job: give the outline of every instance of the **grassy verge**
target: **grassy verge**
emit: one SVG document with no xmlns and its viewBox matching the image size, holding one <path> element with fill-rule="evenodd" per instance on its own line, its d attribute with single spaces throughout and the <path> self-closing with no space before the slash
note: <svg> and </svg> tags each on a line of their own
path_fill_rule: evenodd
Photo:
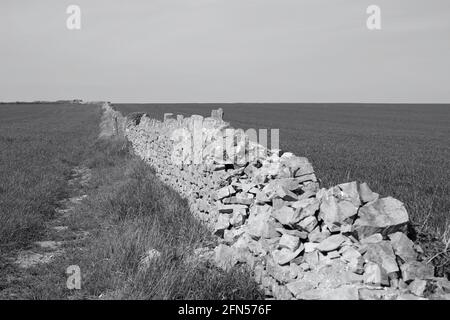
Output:
<svg viewBox="0 0 450 320">
<path fill-rule="evenodd" d="M 92 187 L 95 191 L 73 220 L 73 228 L 87 228 L 77 223 L 92 222 L 94 227 L 101 225 L 98 220 L 103 222 L 102 228 L 97 228 L 97 235 L 89 244 L 89 249 L 80 261 L 84 279 L 83 294 L 87 296 L 101 296 L 106 298 L 137 299 L 224 299 L 257 298 L 261 296 L 249 273 L 242 269 L 235 269 L 227 273 L 216 268 L 189 258 L 193 256 L 193 250 L 213 241 L 209 231 L 189 212 L 187 201 L 183 199 L 173 190 L 162 184 L 148 165 L 124 152 L 123 142 L 102 142 L 95 155 L 88 164 L 97 166 L 93 176 Z M 139 263 L 150 249 L 156 249 L 162 256 L 148 264 L 147 269 L 140 267 Z"/>
<path fill-rule="evenodd" d="M 84 231 L 90 232 L 85 240 L 70 242 L 65 246 L 66 254 L 55 259 L 53 263 L 36 266 L 31 273 L 23 274 L 17 284 L 17 296 L 28 299 L 223 299 L 257 299 L 263 297 L 248 270 L 240 268 L 225 272 L 210 264 L 201 262 L 193 256 L 194 249 L 212 243 L 213 239 L 209 232 L 189 211 L 186 200 L 181 198 L 175 191 L 162 184 L 156 177 L 150 167 L 134 157 L 127 151 L 128 145 L 122 141 L 97 141 L 90 149 L 91 151 L 84 163 L 92 169 L 92 178 L 86 191 L 89 196 L 65 222 L 73 232 Z M 71 265 L 79 265 L 81 272 L 81 290 L 67 290 L 65 269 Z M 144 269 L 140 263 L 146 252 L 154 248 L 161 254 L 159 258 L 152 261 Z"/>
</svg>

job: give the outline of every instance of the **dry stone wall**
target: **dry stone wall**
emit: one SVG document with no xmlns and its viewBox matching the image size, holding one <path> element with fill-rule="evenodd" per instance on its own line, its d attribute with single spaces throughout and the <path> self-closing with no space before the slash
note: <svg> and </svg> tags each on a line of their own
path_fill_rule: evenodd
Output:
<svg viewBox="0 0 450 320">
<path fill-rule="evenodd" d="M 114 110 L 109 103 L 105 102 L 106 103 L 102 103 L 102 111 L 103 111 L 100 124 L 100 132 L 99 137 L 101 138 L 120 137 L 124 137 L 125 129 L 126 118 L 122 116 L 120 112 Z"/>
<path fill-rule="evenodd" d="M 423 251 L 407 237 L 409 216 L 402 202 L 391 197 L 382 198 L 365 183 L 347 182 L 328 189 L 322 188 L 308 159 L 287 152 L 280 155 L 277 150 L 271 151 L 248 140 L 242 131 L 226 132 L 230 125 L 222 120 L 223 110 L 212 110 L 211 117 L 206 118 L 196 115 L 187 118 L 166 114 L 162 121 L 150 118 L 146 115 L 134 116 L 126 121 L 124 132 L 137 155 L 153 166 L 158 177 L 189 200 L 191 211 L 208 225 L 218 238 L 218 244 L 209 255 L 220 268 L 228 269 L 240 263 L 250 267 L 268 298 L 283 299 L 406 299 L 449 298 L 450 288 L 448 279 L 434 277 L 433 266 L 424 262 Z M 110 107 L 104 107 L 109 119 L 119 118 Z M 226 148 L 234 147 L 233 159 Z M 197 151 L 195 145 L 201 146 L 202 152 Z"/>
</svg>

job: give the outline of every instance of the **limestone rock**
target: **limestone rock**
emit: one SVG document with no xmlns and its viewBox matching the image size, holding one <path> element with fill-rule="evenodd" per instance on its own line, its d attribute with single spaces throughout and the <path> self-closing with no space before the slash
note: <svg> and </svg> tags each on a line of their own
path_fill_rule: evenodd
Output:
<svg viewBox="0 0 450 320">
<path fill-rule="evenodd" d="M 408 287 L 408 288 L 411 292 L 417 296 L 423 297 L 427 286 L 427 281 L 425 280 L 416 279 L 412 281 Z"/>
<path fill-rule="evenodd" d="M 271 215 L 282 224 L 285 225 L 292 225 L 298 222 L 299 220 L 299 212 L 292 208 L 292 207 L 285 206 L 278 210 L 274 210 Z"/>
<path fill-rule="evenodd" d="M 297 237 L 301 239 L 305 240 L 308 238 L 308 234 L 307 232 L 294 229 L 286 229 L 282 227 L 280 228 L 276 228 L 276 232 L 277 231 L 281 234 L 286 234 Z"/>
<path fill-rule="evenodd" d="M 382 289 L 378 289 L 360 288 L 359 291 L 359 299 L 362 300 L 391 300 L 396 298 L 397 294 L 393 291 L 384 290 L 387 288 Z"/>
<path fill-rule="evenodd" d="M 416 261 L 411 261 L 413 262 L 408 262 L 404 264 L 400 267 L 402 275 L 402 279 L 406 282 L 408 283 L 410 281 L 417 279 L 425 279 L 430 278 L 434 276 L 434 267 L 430 264 L 426 264 L 422 262 Z"/>
<path fill-rule="evenodd" d="M 269 211 L 264 213 L 261 213 L 257 215 L 250 215 L 247 224 L 247 231 L 252 237 L 257 238 L 273 238 L 279 236 L 279 234 L 276 230 L 276 226 L 270 219 L 270 215 Z"/>
<path fill-rule="evenodd" d="M 279 282 L 282 283 L 286 283 L 290 281 L 292 281 L 291 273 L 291 269 L 289 265 L 280 265 L 273 260 L 272 258 L 268 258 L 267 260 L 266 258 L 266 269 L 268 274 L 270 275 Z"/>
<path fill-rule="evenodd" d="M 376 200 L 379 198 L 379 194 L 373 192 L 366 183 L 361 183 L 359 186 L 359 192 L 360 198 L 363 203 L 371 202 Z"/>
<path fill-rule="evenodd" d="M 241 210 L 239 211 L 234 211 L 230 220 L 230 224 L 235 227 L 239 227 L 240 226 L 244 223 L 246 215 L 246 211 L 245 210 Z"/>
<path fill-rule="evenodd" d="M 228 243 L 232 243 L 236 241 L 245 231 L 241 228 L 242 229 L 238 229 L 232 228 L 231 230 L 227 229 L 226 228 L 223 232 L 223 237 L 224 241 Z"/>
<path fill-rule="evenodd" d="M 403 232 L 397 232 L 389 235 L 390 241 L 396 255 L 401 258 L 403 262 L 409 262 L 417 260 L 417 253 L 414 248 L 414 244 Z"/>
<path fill-rule="evenodd" d="M 282 248 L 283 249 L 273 251 L 272 254 L 274 261 L 280 265 L 283 265 L 288 263 L 297 257 L 304 249 L 303 245 L 301 245 L 297 250 L 293 251 L 289 250 L 290 249 Z"/>
<path fill-rule="evenodd" d="M 420 297 L 417 296 L 409 293 L 403 293 L 398 296 L 396 300 L 408 300 L 406 301 L 413 300 L 427 300 L 426 298 Z"/>
<path fill-rule="evenodd" d="M 361 204 L 357 183 L 355 180 L 354 182 L 344 183 L 345 184 L 340 184 L 337 186 L 340 190 L 339 199 L 344 200 L 348 201 L 353 204 L 354 207 L 358 208 Z"/>
<path fill-rule="evenodd" d="M 291 293 L 286 286 L 284 286 L 275 284 L 273 285 L 272 286 L 272 292 L 275 299 L 280 300 L 290 300 L 293 298 Z"/>
<path fill-rule="evenodd" d="M 299 221 L 307 217 L 315 215 L 315 214 L 319 209 L 320 205 L 320 201 L 316 198 L 308 198 L 292 203 L 292 207 L 298 210 L 300 213 L 299 218 L 298 216 Z"/>
<path fill-rule="evenodd" d="M 324 196 L 322 199 L 319 216 L 324 222 L 327 226 L 330 231 L 338 231 L 341 225 L 357 214 L 358 208 L 348 201 L 338 201 L 332 194 Z"/>
<path fill-rule="evenodd" d="M 298 157 L 289 152 L 283 154 L 280 158 L 280 162 L 284 165 L 289 168 L 291 173 L 292 173 L 293 177 L 301 177 L 301 176 L 313 174 L 314 172 L 312 165 L 310 163 L 307 158 L 303 157 Z"/>
<path fill-rule="evenodd" d="M 230 215 L 226 214 L 220 214 L 217 221 L 215 225 L 215 229 L 214 234 L 220 237 L 223 237 L 224 235 L 224 230 L 228 229 L 230 225 Z"/>
<path fill-rule="evenodd" d="M 359 251 L 350 246 L 344 246 L 340 251 L 341 255 L 341 259 L 347 262 L 349 262 L 353 260 L 353 259 L 357 259 L 362 256 L 361 255 Z"/>
<path fill-rule="evenodd" d="M 338 251 L 336 250 L 332 251 L 331 251 L 327 253 L 327 258 L 332 259 L 336 259 L 340 257 L 340 255 Z"/>
<path fill-rule="evenodd" d="M 307 232 L 312 232 L 317 225 L 318 223 L 317 218 L 316 220 L 315 216 L 309 216 L 304 219 L 300 221 L 300 222 L 296 225 L 302 229 L 300 230 L 304 230 Z"/>
<path fill-rule="evenodd" d="M 332 235 L 321 242 L 319 244 L 317 247 L 317 250 L 324 252 L 332 251 L 338 249 L 341 245 L 347 238 L 344 236 L 340 234 L 335 234 L 337 235 Z"/>
<path fill-rule="evenodd" d="M 387 286 L 389 285 L 389 281 L 387 273 L 379 265 L 375 263 L 370 262 L 366 264 L 364 274 L 364 281 L 366 284 L 370 284 L 378 286 L 383 285 L 383 286 Z"/>
<path fill-rule="evenodd" d="M 355 273 L 360 275 L 364 273 L 365 269 L 364 270 L 365 263 L 364 258 L 361 256 L 353 258 L 348 262 L 348 263 L 350 270 Z"/>
<path fill-rule="evenodd" d="M 297 237 L 287 234 L 283 234 L 280 240 L 279 245 L 280 248 L 286 248 L 292 251 L 294 251 L 298 248 L 300 243 L 300 239 Z"/>
<path fill-rule="evenodd" d="M 217 190 L 216 194 L 217 200 L 221 200 L 222 199 L 233 195 L 237 192 L 236 191 L 230 184 L 229 186 L 227 186 L 218 190 Z"/>
<path fill-rule="evenodd" d="M 382 242 L 367 245 L 367 250 L 365 254 L 364 253 L 364 258 L 375 263 L 379 265 L 389 274 L 394 272 L 398 272 L 399 270 L 394 252 L 391 245 L 389 241 L 380 241 Z"/>
<path fill-rule="evenodd" d="M 310 242 L 316 242 L 318 243 L 322 241 L 330 236 L 330 234 L 328 230 L 323 230 L 321 231 L 319 226 L 318 225 L 315 229 L 308 234 L 308 238 Z"/>
<path fill-rule="evenodd" d="M 220 244 L 214 249 L 215 255 L 215 261 L 216 265 L 224 270 L 228 270 L 230 269 L 237 263 L 234 250 L 230 247 L 226 245 L 222 244 Z"/>
<path fill-rule="evenodd" d="M 231 214 L 236 212 L 240 212 L 242 215 L 246 215 L 247 210 L 248 206 L 244 205 L 234 204 L 232 205 L 219 205 L 218 209 L 219 213 L 227 214 Z"/>
<path fill-rule="evenodd" d="M 383 240 L 383 236 L 379 233 L 376 233 L 360 240 L 360 243 L 363 244 L 372 244 L 380 242 Z"/>
<path fill-rule="evenodd" d="M 408 214 L 402 202 L 391 197 L 388 197 L 380 199 L 373 202 L 368 203 L 359 209 L 358 218 L 354 224 L 354 230 L 358 235 L 359 239 L 362 239 L 376 233 L 380 233 L 384 236 L 399 231 L 405 231 L 409 220 Z"/>
<path fill-rule="evenodd" d="M 314 288 L 314 284 L 309 281 L 303 280 L 296 280 L 298 281 L 291 282 L 286 285 L 287 289 L 296 297 L 300 296 L 302 292 L 313 289 Z"/>
<path fill-rule="evenodd" d="M 316 250 L 318 245 L 319 245 L 318 243 L 306 242 L 304 243 L 305 253 L 309 253 L 314 251 Z"/>
</svg>

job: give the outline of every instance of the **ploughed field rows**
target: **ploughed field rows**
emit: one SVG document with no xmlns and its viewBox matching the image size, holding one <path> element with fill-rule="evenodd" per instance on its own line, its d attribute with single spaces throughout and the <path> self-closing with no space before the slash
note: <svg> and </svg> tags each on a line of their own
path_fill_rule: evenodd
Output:
<svg viewBox="0 0 450 320">
<path fill-rule="evenodd" d="M 448 105 L 363 105 L 321 104 L 127 104 L 115 105 L 115 109 L 125 115 L 134 112 L 144 112 L 152 118 L 162 119 L 164 113 L 170 112 L 188 116 L 194 114 L 209 115 L 211 109 L 219 107 L 223 108 L 226 120 L 235 128 L 280 129 L 280 145 L 283 150 L 308 158 L 314 166 L 316 174 L 325 188 L 347 181 L 367 181 L 372 189 L 384 196 L 392 196 L 402 201 L 409 213 L 417 231 L 426 231 L 438 236 L 442 235 L 449 223 L 448 216 L 450 205 L 448 172 L 450 172 L 450 114 Z"/>
</svg>

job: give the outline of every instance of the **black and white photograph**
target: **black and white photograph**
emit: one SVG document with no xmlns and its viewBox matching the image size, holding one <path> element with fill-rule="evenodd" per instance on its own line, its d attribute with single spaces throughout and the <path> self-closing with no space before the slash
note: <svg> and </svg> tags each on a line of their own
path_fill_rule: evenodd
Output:
<svg viewBox="0 0 450 320">
<path fill-rule="evenodd" d="M 450 301 L 450 1 L 444 0 L 120 0 L 0 0 L 0 305 L 19 300 L 90 302 L 118 307 L 109 300 L 138 300 L 149 304 L 166 302 L 163 313 L 187 319 L 247 316 L 273 318 L 283 309 L 332 300 L 357 304 L 362 300 Z"/>
</svg>

